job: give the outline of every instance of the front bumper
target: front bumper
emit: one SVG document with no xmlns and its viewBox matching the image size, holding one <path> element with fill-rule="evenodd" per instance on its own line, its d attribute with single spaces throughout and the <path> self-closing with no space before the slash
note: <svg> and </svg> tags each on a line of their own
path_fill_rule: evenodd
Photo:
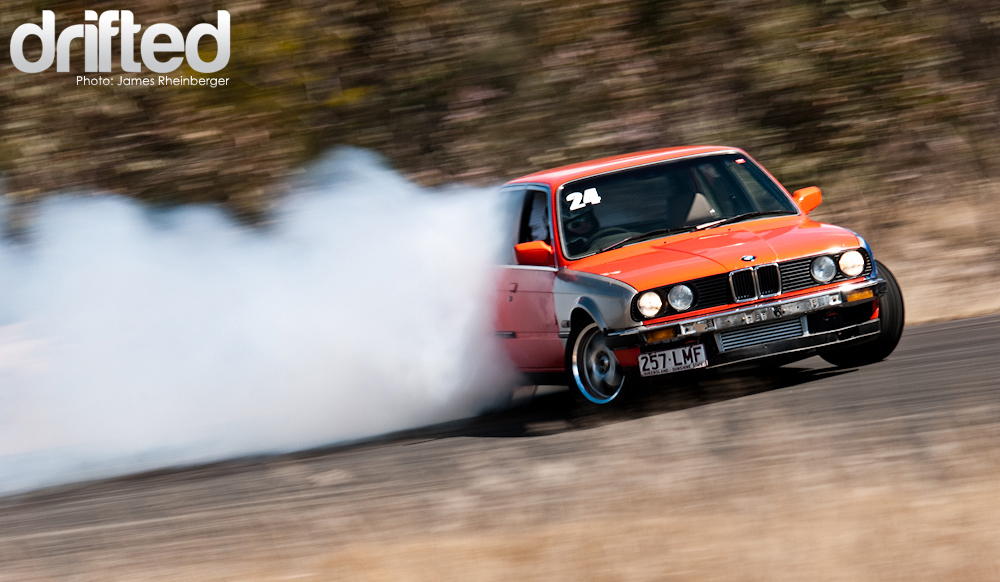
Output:
<svg viewBox="0 0 1000 582">
<path fill-rule="evenodd" d="M 876 338 L 880 331 L 880 320 L 874 319 L 860 324 L 847 326 L 835 330 L 789 339 L 769 342 L 714 354 L 709 360 L 708 368 L 712 368 L 785 355 L 799 355 L 806 357 L 815 353 L 821 348 L 827 348 Z"/>
<path fill-rule="evenodd" d="M 886 293 L 887 285 L 883 279 L 843 285 L 842 286 L 793 298 L 766 302 L 691 319 L 669 322 L 606 333 L 606 342 L 620 357 L 622 365 L 630 366 L 639 353 L 669 349 L 697 341 L 705 344 L 709 351 L 709 368 L 750 360 L 801 352 L 803 357 L 822 348 L 872 339 L 878 335 L 880 329 L 879 320 L 871 317 L 871 310 L 866 314 L 860 306 L 869 304 Z M 760 343 L 749 345 L 745 342 L 735 348 L 727 348 L 723 338 L 743 330 L 751 335 L 758 330 L 762 331 Z M 791 321 L 801 319 L 801 332 L 794 337 L 768 337 L 767 329 Z M 817 322 L 826 314 L 847 314 L 851 317 L 823 321 L 821 325 L 809 325 L 809 321 Z M 656 332 L 671 329 L 673 337 L 656 340 Z M 865 292 L 871 290 L 871 294 L 863 299 L 855 301 L 849 300 Z"/>
</svg>

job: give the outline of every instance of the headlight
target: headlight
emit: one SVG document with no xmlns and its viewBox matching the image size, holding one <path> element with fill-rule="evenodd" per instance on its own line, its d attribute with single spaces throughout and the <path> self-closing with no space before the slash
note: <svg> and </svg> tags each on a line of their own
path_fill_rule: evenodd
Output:
<svg viewBox="0 0 1000 582">
<path fill-rule="evenodd" d="M 691 289 L 685 285 L 677 285 L 670 289 L 667 299 L 671 307 L 678 311 L 684 311 L 688 309 L 692 306 L 694 297 Z"/>
<path fill-rule="evenodd" d="M 839 258 L 839 265 L 841 272 L 850 277 L 854 277 L 860 274 L 864 269 L 865 262 L 863 257 L 860 252 L 851 250 L 845 253 Z"/>
<path fill-rule="evenodd" d="M 835 277 L 837 270 L 836 265 L 833 259 L 827 256 L 821 256 L 813 260 L 811 264 L 810 273 L 815 280 L 821 283 L 825 283 L 830 281 Z"/>
<path fill-rule="evenodd" d="M 639 296 L 637 303 L 638 310 L 643 317 L 648 318 L 654 317 L 660 310 L 662 306 L 662 299 L 656 292 L 648 291 Z"/>
</svg>

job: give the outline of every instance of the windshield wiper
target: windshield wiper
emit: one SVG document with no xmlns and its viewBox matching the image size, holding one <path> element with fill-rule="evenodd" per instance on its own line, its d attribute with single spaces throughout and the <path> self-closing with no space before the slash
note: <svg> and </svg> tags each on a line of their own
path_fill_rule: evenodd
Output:
<svg viewBox="0 0 1000 582">
<path fill-rule="evenodd" d="M 725 225 L 760 216 L 777 215 L 792 215 L 797 213 L 785 210 L 771 210 L 769 211 L 757 211 L 749 212 L 723 219 L 707 222 L 694 227 L 695 230 L 702 230 L 713 227 Z"/>
<path fill-rule="evenodd" d="M 621 247 L 627 243 L 642 239 L 670 234 L 674 234 L 693 231 L 697 227 L 691 226 L 692 227 L 687 227 L 668 229 L 659 229 L 640 234 L 629 236 L 601 249 L 597 252 L 603 252 Z"/>
</svg>

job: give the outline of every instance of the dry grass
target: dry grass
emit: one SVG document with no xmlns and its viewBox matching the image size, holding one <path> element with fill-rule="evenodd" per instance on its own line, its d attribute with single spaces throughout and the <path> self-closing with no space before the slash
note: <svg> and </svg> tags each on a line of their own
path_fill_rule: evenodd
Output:
<svg viewBox="0 0 1000 582">
<path fill-rule="evenodd" d="M 581 580 L 797 580 L 832 581 L 881 580 L 947 580 L 982 581 L 1000 579 L 1000 490 L 984 483 L 946 492 L 919 490 L 904 486 L 850 490 L 824 488 L 784 499 L 752 498 L 714 502 L 708 498 L 693 506 L 674 502 L 647 506 L 642 514 L 626 514 L 618 518 L 547 525 L 489 534 L 475 533 L 402 540 L 392 543 L 357 545 L 328 555 L 300 571 L 303 580 L 423 581 Z"/>
<path fill-rule="evenodd" d="M 1000 473 L 988 438 L 969 430 L 946 434 L 950 444 L 927 444 L 930 450 L 922 460 L 894 458 L 892 447 L 876 446 L 880 435 L 870 434 L 870 450 L 846 456 L 832 437 L 825 447 L 815 445 L 828 434 L 808 439 L 814 448 L 789 456 L 782 422 L 771 431 L 753 436 L 758 445 L 750 456 L 765 462 L 733 464 L 728 476 L 699 485 L 696 479 L 680 489 L 668 477 L 639 489 L 629 482 L 630 470 L 622 473 L 627 494 L 601 498 L 574 490 L 566 495 L 586 507 L 569 510 L 566 521 L 545 522 L 525 516 L 523 525 L 486 531 L 471 529 L 445 534 L 389 536 L 382 541 L 353 544 L 300 563 L 281 576 L 298 575 L 304 580 L 409 581 L 595 580 L 902 581 L 929 580 L 1000 581 Z M 947 461 L 928 463 L 936 455 Z"/>
</svg>

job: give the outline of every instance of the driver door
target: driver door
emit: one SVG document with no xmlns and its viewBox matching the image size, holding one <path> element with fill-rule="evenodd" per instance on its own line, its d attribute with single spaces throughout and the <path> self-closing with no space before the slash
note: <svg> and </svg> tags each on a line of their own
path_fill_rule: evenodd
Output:
<svg viewBox="0 0 1000 582">
<path fill-rule="evenodd" d="M 533 186 L 505 189 L 502 195 L 512 197 L 507 203 L 515 205 L 514 222 L 510 230 L 506 264 L 498 267 L 497 292 L 496 331 L 508 356 L 522 371 L 561 371 L 564 367 L 564 345 L 559 336 L 559 327 L 555 312 L 553 289 L 557 270 L 554 264 L 547 266 L 517 265 L 513 247 L 517 243 L 544 240 L 552 244 L 548 192 Z"/>
</svg>

